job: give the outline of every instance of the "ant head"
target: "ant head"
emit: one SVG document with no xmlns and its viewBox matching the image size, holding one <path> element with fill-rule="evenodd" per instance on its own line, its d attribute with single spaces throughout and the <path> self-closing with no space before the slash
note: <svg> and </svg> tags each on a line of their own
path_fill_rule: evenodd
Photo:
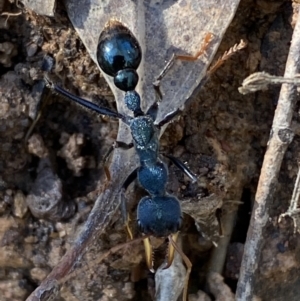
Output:
<svg viewBox="0 0 300 301">
<path fill-rule="evenodd" d="M 130 128 L 132 136 L 138 147 L 143 148 L 144 148 L 148 145 L 152 138 L 154 134 L 155 129 L 154 128 L 153 120 L 148 116 L 142 116 L 132 119 L 132 120 L 130 124 Z"/>
<path fill-rule="evenodd" d="M 154 197 L 146 196 L 140 200 L 137 211 L 137 218 L 139 227 L 142 233 L 146 234 L 150 234 L 156 237 L 166 237 L 171 234 L 178 232 L 182 221 L 181 210 L 179 202 L 174 196 L 168 196 Z"/>
</svg>

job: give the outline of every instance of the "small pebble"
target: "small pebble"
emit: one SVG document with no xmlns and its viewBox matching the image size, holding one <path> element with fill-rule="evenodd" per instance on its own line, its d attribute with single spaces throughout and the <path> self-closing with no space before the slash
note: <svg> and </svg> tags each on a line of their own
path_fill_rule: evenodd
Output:
<svg viewBox="0 0 300 301">
<path fill-rule="evenodd" d="M 23 218 L 26 214 L 28 211 L 28 207 L 26 201 L 26 199 L 23 193 L 20 190 L 15 194 L 13 203 L 14 205 L 13 209 L 13 213 L 16 217 L 21 218 Z"/>
</svg>

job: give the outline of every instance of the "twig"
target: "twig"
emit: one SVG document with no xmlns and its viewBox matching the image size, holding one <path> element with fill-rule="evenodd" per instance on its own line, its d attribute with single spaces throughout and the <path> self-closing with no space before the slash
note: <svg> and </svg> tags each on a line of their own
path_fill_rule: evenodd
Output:
<svg viewBox="0 0 300 301">
<path fill-rule="evenodd" d="M 291 84 L 283 84 L 281 89 L 277 107 L 275 113 L 272 126 L 271 136 L 268 143 L 268 148 L 265 154 L 256 194 L 255 201 L 245 247 L 236 294 L 236 301 L 248 301 L 253 300 L 254 290 L 254 280 L 255 274 L 259 265 L 260 254 L 263 244 L 263 232 L 269 219 L 269 209 L 276 191 L 277 180 L 283 158 L 286 150 L 294 135 L 290 128 L 295 104 L 297 89 L 295 85 Z M 300 66 L 299 56 L 300 50 L 300 17 L 299 14 L 294 31 L 286 66 L 284 78 L 292 78 L 299 72 Z"/>
<path fill-rule="evenodd" d="M 79 236 L 75 241 L 71 249 L 67 251 L 59 263 L 26 300 L 29 301 L 44 301 L 49 300 L 50 297 L 54 299 L 61 285 L 65 281 L 75 262 L 92 240 L 98 237 L 108 225 L 113 215 L 119 206 L 119 192 L 128 175 L 136 166 L 130 151 L 122 152 L 119 150 L 114 153 L 114 157 L 111 165 L 110 172 L 116 180 L 108 183 L 104 186 Z M 117 158 L 121 161 L 119 162 L 116 158 Z"/>
<path fill-rule="evenodd" d="M 87 265 L 81 268 L 70 273 L 60 280 L 60 283 L 63 284 L 67 281 L 73 278 L 76 274 L 85 272 L 89 269 L 92 269 L 98 266 L 104 259 L 108 257 L 112 254 L 116 253 L 122 249 L 131 245 L 133 245 L 137 243 L 141 243 L 142 239 L 146 238 L 148 236 L 142 236 L 144 237 L 139 237 L 135 239 L 133 239 L 124 243 L 119 244 L 115 246 L 96 257 L 96 259 L 90 260 Z"/>
<path fill-rule="evenodd" d="M 209 273 L 208 274 L 207 281 L 209 281 L 210 275 L 211 273 L 215 273 L 222 274 L 227 253 L 228 245 L 230 241 L 236 218 L 238 207 L 238 205 L 234 206 L 231 206 L 231 209 L 226 209 L 225 213 L 221 216 L 221 225 L 223 234 L 218 241 L 218 245 L 214 248 L 209 261 L 208 269 Z"/>
<path fill-rule="evenodd" d="M 6 20 L 5 21 L 5 26 L 7 26 L 7 24 L 9 17 L 14 17 L 18 16 L 22 14 L 22 12 L 15 13 L 5 12 L 4 12 L 0 15 L 3 16 L 7 16 Z"/>
<path fill-rule="evenodd" d="M 22 12 L 12 13 L 8 12 L 4 12 L 0 14 L 3 16 L 9 16 L 7 17 L 14 16 L 18 16 L 22 14 Z"/>
<path fill-rule="evenodd" d="M 290 216 L 288 217 L 292 218 L 294 225 L 294 233 L 296 233 L 298 231 L 300 234 L 299 220 L 300 214 L 299 216 L 300 210 L 300 208 L 297 208 L 300 195 L 300 168 L 299 168 L 293 192 L 292 197 L 289 208 L 287 211 L 279 216 L 278 223 L 280 223 L 283 217 Z"/>
<path fill-rule="evenodd" d="M 267 90 L 269 85 L 272 84 L 279 84 L 288 83 L 293 84 L 299 86 L 300 84 L 300 74 L 297 74 L 293 77 L 288 77 L 274 76 L 269 74 L 265 72 L 256 72 L 247 77 L 243 82 L 241 87 L 238 89 L 240 93 L 245 95 L 246 94 L 255 92 L 261 90 Z"/>
</svg>

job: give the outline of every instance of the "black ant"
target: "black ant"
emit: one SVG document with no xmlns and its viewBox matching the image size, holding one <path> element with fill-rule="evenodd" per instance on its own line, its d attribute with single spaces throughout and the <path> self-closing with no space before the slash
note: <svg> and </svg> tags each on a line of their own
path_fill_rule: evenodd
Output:
<svg viewBox="0 0 300 301">
<path fill-rule="evenodd" d="M 140 106 L 140 96 L 135 90 L 139 79 L 137 69 L 141 61 L 141 48 L 138 42 L 129 29 L 116 20 L 109 20 L 99 38 L 97 56 L 98 62 L 103 72 L 113 77 L 115 86 L 125 92 L 124 102 L 128 109 L 133 112 L 133 117 L 126 115 L 104 107 L 99 107 L 93 103 L 73 95 L 46 79 L 48 86 L 58 93 L 100 114 L 120 119 L 130 127 L 133 143 L 129 144 L 117 141 L 116 146 L 127 149 L 134 146 L 139 160 L 139 167 L 125 180 L 122 174 L 103 189 L 100 194 L 80 236 L 76 240 L 72 248 L 66 253 L 61 261 L 43 281 L 39 286 L 26 300 L 30 301 L 37 300 L 44 300 L 57 294 L 60 284 L 71 278 L 69 273 L 74 264 L 74 260 L 78 259 L 89 242 L 99 233 L 103 232 L 109 221 L 110 214 L 115 211 L 119 204 L 116 200 L 116 194 L 120 195 L 123 203 L 124 192 L 130 183 L 137 177 L 141 185 L 149 194 L 140 201 L 138 207 L 138 221 L 140 228 L 144 233 L 143 237 L 146 247 L 146 256 L 149 269 L 153 269 L 151 245 L 149 241 L 149 236 L 168 237 L 170 246 L 166 268 L 172 264 L 175 249 L 179 253 L 187 266 L 187 271 L 184 284 L 183 299 L 185 301 L 187 296 L 187 286 L 192 264 L 175 242 L 182 218 L 180 205 L 176 198 L 167 194 L 165 187 L 168 177 L 168 170 L 158 154 L 159 144 L 158 138 L 161 127 L 166 124 L 181 111 L 176 110 L 167 114 L 162 121 L 156 123 L 156 117 L 158 109 L 158 103 L 153 104 L 145 115 Z M 162 79 L 176 60 L 195 61 L 205 52 L 213 37 L 212 33 L 207 33 L 202 46 L 195 56 L 174 54 L 156 79 L 153 84 L 157 96 L 162 100 L 162 94 L 159 87 Z M 228 59 L 234 54 L 245 47 L 246 43 L 242 41 L 229 49 L 206 73 L 201 81 L 201 85 Z M 196 178 L 181 161 L 171 156 L 165 155 L 195 182 Z M 125 244 L 114 246 L 96 261 L 100 262 L 106 257 L 127 245 L 140 241 L 141 237 Z M 38 116 L 26 135 L 26 141 L 39 117 Z M 116 163 L 113 170 L 115 174 L 120 171 Z"/>
<path fill-rule="evenodd" d="M 56 92 L 99 114 L 121 119 L 130 129 L 134 143 L 127 144 L 120 142 L 116 142 L 116 147 L 127 148 L 134 147 L 139 159 L 139 166 L 126 180 L 120 195 L 124 197 L 124 192 L 132 181 L 137 178 L 141 186 L 147 191 L 148 195 L 142 198 L 139 202 L 137 210 L 137 219 L 139 228 L 144 235 L 147 267 L 153 272 L 152 247 L 149 239 L 150 235 L 157 237 L 169 237 L 169 243 L 166 269 L 173 263 L 175 248 L 177 251 L 176 241 L 182 220 L 182 213 L 180 204 L 177 198 L 165 192 L 168 179 L 168 169 L 165 163 L 161 160 L 159 152 L 159 132 L 162 126 L 166 124 L 179 114 L 180 110 L 174 111 L 165 116 L 163 120 L 156 124 L 155 122 L 158 110 L 158 105 L 156 101 L 145 114 L 141 108 L 141 101 L 140 96 L 135 89 L 139 80 L 137 72 L 142 57 L 141 48 L 137 40 L 127 27 L 115 20 L 110 20 L 100 35 L 97 50 L 97 58 L 99 65 L 103 72 L 113 77 L 115 86 L 125 92 L 124 101 L 127 108 L 133 112 L 133 116 L 124 115 L 108 108 L 98 106 L 91 102 L 71 94 L 48 80 L 48 86 Z M 205 44 L 195 57 L 174 55 L 153 84 L 159 98 L 161 99 L 162 95 L 159 88 L 160 81 L 176 59 L 185 60 L 196 60 L 204 52 L 213 35 L 207 34 Z M 172 156 L 164 155 L 168 158 L 195 182 L 197 178 L 182 162 Z"/>
</svg>

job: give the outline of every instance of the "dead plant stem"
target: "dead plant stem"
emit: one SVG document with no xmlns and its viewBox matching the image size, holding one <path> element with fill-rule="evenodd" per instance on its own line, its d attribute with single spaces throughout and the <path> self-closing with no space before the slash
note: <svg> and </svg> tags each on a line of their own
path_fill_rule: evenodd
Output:
<svg viewBox="0 0 300 301">
<path fill-rule="evenodd" d="M 254 207 L 252 213 L 250 225 L 247 236 L 236 294 L 236 301 L 248 301 L 253 300 L 255 275 L 259 265 L 260 255 L 263 244 L 263 234 L 269 218 L 269 208 L 276 192 L 278 176 L 283 158 L 287 148 L 292 140 L 294 135 L 291 129 L 291 122 L 294 109 L 297 90 L 295 85 L 291 84 L 283 84 L 280 93 L 278 103 L 273 121 L 272 127 L 267 150 L 265 154 L 256 194 Z M 300 66 L 300 17 L 298 16 L 292 39 L 286 66 L 284 77 L 290 78 L 295 76 L 299 72 Z"/>
</svg>

